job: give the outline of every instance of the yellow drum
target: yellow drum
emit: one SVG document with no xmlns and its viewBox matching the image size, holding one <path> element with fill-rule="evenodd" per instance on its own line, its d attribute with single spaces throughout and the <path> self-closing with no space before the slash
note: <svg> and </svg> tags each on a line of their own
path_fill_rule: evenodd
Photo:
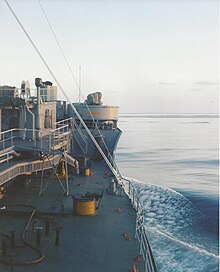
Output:
<svg viewBox="0 0 220 272">
<path fill-rule="evenodd" d="M 74 198 L 74 210 L 76 215 L 95 215 L 95 198 L 91 199 L 92 198 Z"/>
</svg>

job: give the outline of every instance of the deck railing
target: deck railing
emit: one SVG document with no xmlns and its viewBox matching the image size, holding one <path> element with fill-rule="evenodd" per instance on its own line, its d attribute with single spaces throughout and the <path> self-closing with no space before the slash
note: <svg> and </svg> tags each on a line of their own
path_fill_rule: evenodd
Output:
<svg viewBox="0 0 220 272">
<path fill-rule="evenodd" d="M 28 161 L 15 163 L 14 165 L 13 165 L 0 172 L 0 185 L 1 185 L 14 178 L 18 176 L 23 174 L 32 173 L 48 169 L 50 169 L 60 161 L 61 155 L 58 154 L 47 158 L 44 160 L 37 160 L 26 162 Z"/>
<path fill-rule="evenodd" d="M 73 134 L 74 138 L 79 146 L 84 155 L 86 155 L 88 150 L 88 144 L 86 138 L 85 140 L 85 136 L 79 126 L 76 121 L 74 121 L 73 126 Z"/>
<path fill-rule="evenodd" d="M 62 120 L 56 122 L 55 124 L 56 128 L 60 128 L 58 127 L 65 125 L 69 125 L 69 126 L 73 124 L 74 120 L 74 119 L 75 118 L 72 117 Z"/>
<path fill-rule="evenodd" d="M 62 146 L 66 146 L 68 142 L 68 136 L 70 132 L 69 128 L 69 124 L 60 124 L 60 126 L 59 126 L 53 130 L 50 131 L 49 138 L 49 150 L 53 150 L 61 148 Z"/>
<path fill-rule="evenodd" d="M 14 128 L 14 129 L 7 130 L 2 132 L 0 132 L 0 150 L 3 150 L 10 147 L 13 147 L 16 139 L 21 139 L 25 140 L 26 139 L 33 140 L 33 141 L 36 146 L 36 140 L 37 138 L 42 139 L 42 132 L 36 129 L 25 129 L 27 128 L 22 129 L 18 128 Z M 41 147 L 42 145 L 42 140 L 40 143 Z"/>
<path fill-rule="evenodd" d="M 61 123 L 55 129 L 48 131 L 48 133 L 44 135 L 43 136 L 43 132 L 36 129 L 29 129 L 23 128 L 25 129 L 16 128 L 1 132 L 0 133 L 0 151 L 4 151 L 6 149 L 16 146 L 16 140 L 26 140 L 31 141 L 32 144 L 28 144 L 28 146 L 32 146 L 36 148 L 45 149 L 49 148 L 47 149 L 48 153 L 49 153 L 57 147 L 58 148 L 63 146 L 67 144 L 68 136 L 70 132 L 69 128 L 69 124 Z M 21 144 L 21 142 L 18 143 Z"/>
<path fill-rule="evenodd" d="M 125 192 L 130 200 L 132 205 L 136 212 L 136 221 L 135 238 L 137 238 L 139 242 L 140 249 L 140 253 L 145 263 L 145 272 L 157 272 L 157 268 L 147 236 L 145 227 L 144 222 L 144 208 L 142 203 L 135 189 L 130 180 L 126 179 L 127 178 L 122 178 L 124 182 L 123 183 L 123 187 Z"/>
<path fill-rule="evenodd" d="M 64 120 L 59 121 L 55 123 L 57 129 L 63 126 L 67 126 L 73 130 L 73 136 L 80 148 L 84 155 L 86 155 L 88 150 L 88 146 L 87 141 L 79 126 L 75 120 L 75 118 L 71 117 Z"/>
</svg>

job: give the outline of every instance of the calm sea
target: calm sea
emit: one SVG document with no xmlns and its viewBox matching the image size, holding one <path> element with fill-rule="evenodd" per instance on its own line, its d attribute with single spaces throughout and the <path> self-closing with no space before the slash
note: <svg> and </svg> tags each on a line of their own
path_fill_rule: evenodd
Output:
<svg viewBox="0 0 220 272">
<path fill-rule="evenodd" d="M 219 148 L 218 144 L 219 118 L 215 115 L 160 115 L 138 114 L 121 114 L 119 124 L 123 132 L 119 142 L 116 157 L 116 161 L 123 176 L 131 178 L 144 205 L 146 217 L 145 222 L 149 238 L 155 257 L 158 269 L 165 272 L 175 271 L 210 272 L 219 271 L 218 267 L 219 241 L 218 225 L 219 219 L 218 203 L 219 187 Z"/>
</svg>

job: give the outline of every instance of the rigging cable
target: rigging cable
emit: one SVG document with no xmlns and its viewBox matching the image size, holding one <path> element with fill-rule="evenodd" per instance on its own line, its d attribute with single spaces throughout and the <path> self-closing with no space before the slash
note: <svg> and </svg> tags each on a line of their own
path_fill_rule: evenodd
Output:
<svg viewBox="0 0 220 272">
<path fill-rule="evenodd" d="M 71 102 L 68 96 L 49 66 L 37 47 L 31 38 L 27 31 L 24 27 L 12 8 L 9 4 L 7 0 L 4 0 L 7 6 L 18 23 L 22 29 L 29 41 L 32 45 L 40 58 L 53 78 L 63 94 L 67 100 L 69 102 L 72 109 L 80 121 L 90 137 L 92 141 L 99 151 L 106 163 L 109 167 L 116 179 L 121 183 L 120 176 L 116 170 L 109 161 L 108 159 L 90 131 L 86 125 L 84 121 L 76 109 Z"/>
<path fill-rule="evenodd" d="M 79 102 L 80 100 L 80 95 L 85 100 L 85 104 L 93 121 L 93 123 L 98 132 L 99 136 L 102 137 L 103 143 L 108 155 L 108 159 L 110 159 L 110 161 L 114 166 L 114 167 L 118 173 L 118 174 L 121 178 L 121 176 L 120 172 L 115 162 L 114 161 L 112 156 L 105 141 L 101 132 L 96 122 L 95 121 L 94 116 L 93 116 L 89 107 L 82 93 L 81 88 L 81 83 L 80 85 L 81 77 L 81 67 L 78 69 L 80 69 L 79 74 L 80 75 L 79 80 L 79 84 L 76 79 L 69 63 L 66 56 L 65 55 L 60 43 L 55 32 L 43 7 L 40 1 L 41 0 L 38 0 L 38 2 L 43 13 L 51 31 L 57 44 L 66 63 L 73 79 L 76 84 L 79 91 Z"/>
<path fill-rule="evenodd" d="M 51 25 L 47 16 L 40 1 L 41 0 L 38 0 L 38 2 L 43 13 L 47 22 L 54 37 L 63 57 L 64 58 L 67 65 L 74 81 L 76 84 L 79 90 L 80 90 L 80 87 L 75 77 L 73 72 L 67 59 L 63 51 L 61 46 L 55 33 L 52 27 L 52 25 Z"/>
</svg>

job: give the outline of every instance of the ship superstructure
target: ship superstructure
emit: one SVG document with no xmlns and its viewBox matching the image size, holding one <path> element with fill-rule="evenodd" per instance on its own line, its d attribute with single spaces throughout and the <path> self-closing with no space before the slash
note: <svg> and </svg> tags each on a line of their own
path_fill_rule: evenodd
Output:
<svg viewBox="0 0 220 272">
<path fill-rule="evenodd" d="M 100 92 L 89 94 L 84 103 L 74 103 L 74 109 L 64 101 L 57 101 L 57 88 L 49 81 L 43 82 L 41 78 L 35 78 L 36 96 L 31 95 L 30 84 L 26 81 L 22 81 L 20 92 L 16 87 L 4 86 L 0 87 L 0 183 L 1 188 L 0 211 L 0 236 L 1 240 L 0 267 L 4 271 L 71 271 L 75 270 L 84 272 L 99 271 L 138 271 L 157 271 L 144 228 L 143 208 L 140 203 L 130 182 L 127 187 L 115 175 L 118 171 L 114 161 L 114 154 L 121 132 L 117 125 L 118 117 L 118 107 L 102 105 Z"/>
<path fill-rule="evenodd" d="M 97 142 L 104 152 L 109 159 L 114 156 L 114 153 L 119 139 L 121 134 L 121 130 L 117 127 L 118 117 L 118 107 L 112 106 L 103 105 L 101 101 L 101 93 L 99 92 L 88 94 L 87 99 L 84 103 L 75 103 L 73 104 L 75 108 L 82 118 L 86 125 L 89 129 Z M 68 117 L 73 117 L 75 121 L 75 126 L 79 128 L 83 133 L 85 142 L 84 151 L 87 147 L 87 153 L 90 158 L 98 160 L 102 160 L 103 159 L 100 153 L 97 149 L 87 133 L 81 122 L 69 104 L 67 108 L 67 113 Z M 76 141 L 76 145 L 82 145 L 83 139 L 80 143 L 76 136 L 74 138 Z M 77 152 L 77 149 L 74 151 Z M 75 132 L 75 136 L 77 135 Z"/>
</svg>

